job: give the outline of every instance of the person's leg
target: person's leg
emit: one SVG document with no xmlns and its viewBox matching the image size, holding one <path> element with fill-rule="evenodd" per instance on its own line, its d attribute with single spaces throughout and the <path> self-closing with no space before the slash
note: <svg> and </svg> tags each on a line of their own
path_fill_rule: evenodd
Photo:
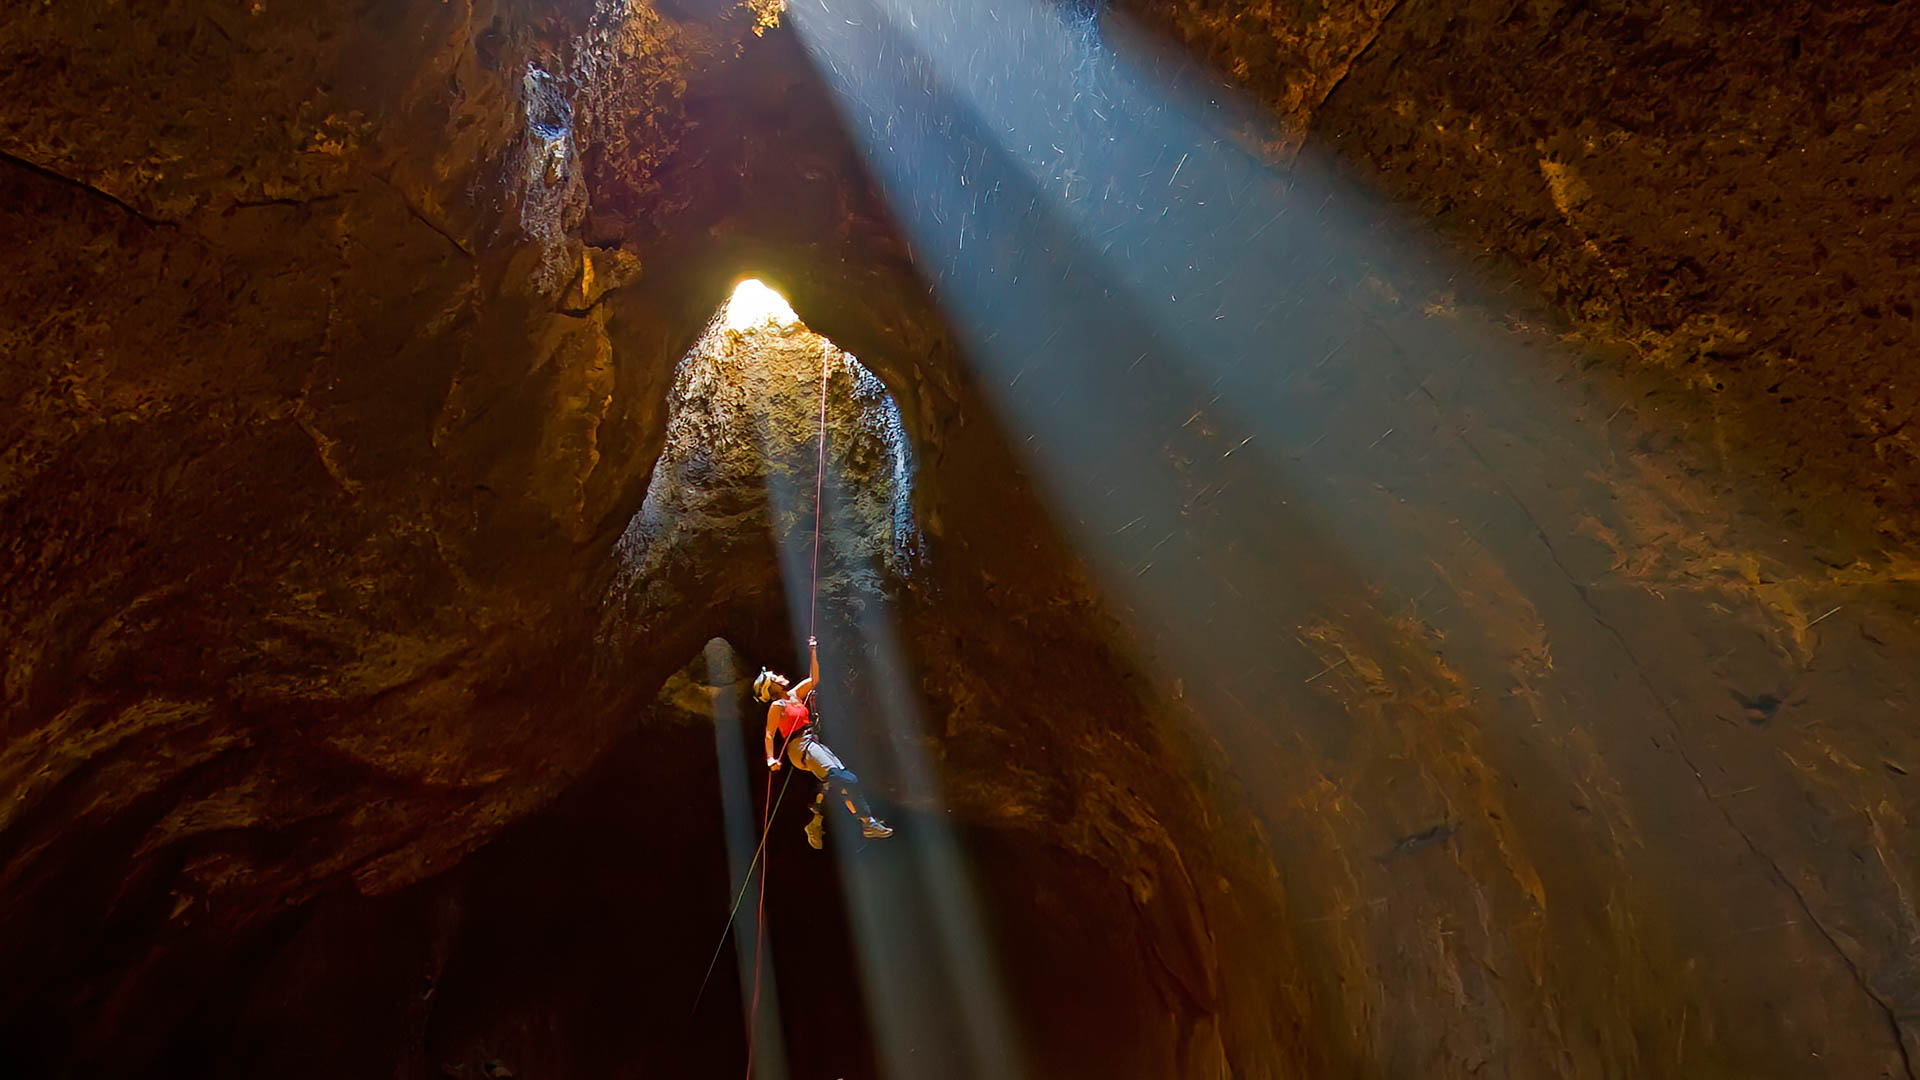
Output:
<svg viewBox="0 0 1920 1080">
<path fill-rule="evenodd" d="M 874 815 L 854 773 L 841 767 L 830 773 L 830 779 L 840 800 L 854 818 L 860 822 L 863 836 L 867 838 L 882 838 L 892 835 L 893 829 Z"/>
<path fill-rule="evenodd" d="M 809 771 L 823 770 L 814 774 L 822 776 L 823 786 L 830 787 L 849 814 L 861 823 L 863 835 L 871 838 L 891 835 L 892 830 L 874 816 L 858 784 L 858 777 L 848 770 L 833 751 L 817 740 L 809 739 L 803 753 L 809 764 Z"/>
<path fill-rule="evenodd" d="M 830 769 L 842 767 L 841 763 L 831 750 L 812 736 L 803 732 L 794 736 L 787 745 L 787 755 L 793 766 L 812 775 L 824 784 L 828 782 Z"/>
<path fill-rule="evenodd" d="M 817 850 L 824 847 L 824 822 L 822 811 L 831 787 L 830 768 L 838 765 L 838 760 L 830 751 L 808 734 L 798 734 L 790 742 L 787 749 L 791 765 L 812 774 L 818 780 L 818 788 L 810 806 L 811 816 L 803 828 L 809 846 Z"/>
<path fill-rule="evenodd" d="M 858 777 L 850 771 L 840 767 L 829 772 L 829 782 L 840 799 L 854 817 L 864 822 L 872 817 L 870 808 L 858 785 Z"/>
<path fill-rule="evenodd" d="M 821 778 L 823 789 L 830 791 L 847 807 L 849 813 L 861 820 L 867 818 L 864 799 L 859 796 L 856 777 L 844 764 L 831 749 L 817 739 L 810 740 L 804 751 L 808 769 Z"/>
<path fill-rule="evenodd" d="M 817 738 L 810 735 L 799 735 L 795 742 L 795 761 L 804 769 L 824 781 L 828 779 L 833 770 L 844 769 L 844 765 L 834 752 Z"/>
<path fill-rule="evenodd" d="M 840 770 L 835 780 L 844 804 L 862 826 L 862 835 L 867 838 L 883 838 L 891 835 L 893 830 L 873 814 L 854 774 L 845 770 Z"/>
<path fill-rule="evenodd" d="M 822 849 L 824 845 L 825 824 L 822 809 L 826 794 L 824 786 L 817 792 L 814 800 L 810 807 L 811 813 L 810 820 L 802 827 L 809 846 L 817 850 Z"/>
</svg>

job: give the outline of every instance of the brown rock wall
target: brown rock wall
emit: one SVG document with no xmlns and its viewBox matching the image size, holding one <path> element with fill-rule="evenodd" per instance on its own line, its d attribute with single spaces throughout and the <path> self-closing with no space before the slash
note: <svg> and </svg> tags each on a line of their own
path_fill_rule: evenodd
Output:
<svg viewBox="0 0 1920 1080">
<path fill-rule="evenodd" d="M 1902 5 L 1582 2 L 1274 4 L 1229 9 L 1199 4 L 1131 4 L 1154 24 L 1168 27 L 1304 131 L 1310 153 L 1329 154 L 1443 233 L 1493 278 L 1545 297 L 1585 340 L 1625 346 L 1622 359 L 1678 390 L 1676 404 L 1702 415 L 1717 453 L 1778 483 L 1809 512 L 1904 543 L 1914 535 L 1920 459 L 1907 428 L 1916 404 L 1907 358 L 1914 352 L 1915 154 L 1920 127 L 1912 54 L 1920 25 Z"/>
</svg>

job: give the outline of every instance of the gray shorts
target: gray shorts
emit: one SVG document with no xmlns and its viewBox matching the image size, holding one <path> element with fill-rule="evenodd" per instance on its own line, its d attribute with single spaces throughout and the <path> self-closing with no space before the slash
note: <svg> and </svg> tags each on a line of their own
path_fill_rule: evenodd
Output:
<svg viewBox="0 0 1920 1080">
<path fill-rule="evenodd" d="M 808 733 L 803 732 L 791 739 L 786 747 L 787 756 L 793 766 L 808 772 L 824 782 L 831 770 L 844 770 L 844 765 L 831 749 Z"/>
</svg>

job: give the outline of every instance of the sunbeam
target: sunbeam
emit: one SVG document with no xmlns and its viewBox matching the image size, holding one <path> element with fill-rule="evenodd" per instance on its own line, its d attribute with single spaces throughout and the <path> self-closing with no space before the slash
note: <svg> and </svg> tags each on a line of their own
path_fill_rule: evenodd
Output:
<svg viewBox="0 0 1920 1080">
<path fill-rule="evenodd" d="M 1459 431 L 1470 423 L 1540 429 L 1553 388 L 1512 374 L 1512 346 L 1456 321 L 1409 310 L 1386 281 L 1453 287 L 1418 260 L 1389 213 L 1368 203 L 1308 156 L 1267 163 L 1268 143 L 1230 93 L 1155 52 L 1114 16 L 1041 5 L 969 5 L 902 0 L 852 5 L 802 0 L 792 12 L 914 244 L 915 256 L 963 333 L 988 399 L 999 406 L 1072 530 L 1153 648 L 1180 660 L 1166 678 L 1198 692 L 1223 732 L 1236 714 L 1266 728 L 1250 688 L 1276 680 L 1301 684 L 1341 655 L 1337 640 L 1379 634 L 1380 615 L 1435 585 L 1413 535 L 1394 523 L 1409 495 L 1430 512 L 1489 504 L 1488 489 L 1508 482 Z M 1311 695 L 1289 704 L 1288 726 L 1317 725 L 1331 738 L 1344 726 L 1337 701 Z M 1600 457 L 1602 442 L 1566 421 L 1569 461 Z M 1527 532 L 1488 542 L 1530 548 Z"/>
<path fill-rule="evenodd" d="M 1028 450 L 1066 522 L 1164 647 L 1185 658 L 1184 680 L 1211 693 L 1276 676 L 1305 678 L 1318 663 L 1272 615 L 1284 610 L 1303 623 L 1317 589 L 1343 575 L 1346 549 L 1327 533 L 1326 497 L 1301 500 L 1275 462 L 1324 406 L 1286 393 L 1286 373 L 1325 353 L 1331 331 L 1318 311 L 1302 311 L 1302 284 L 1326 264 L 1301 230 L 1279 227 L 1291 195 L 1220 132 L 1200 128 L 1187 110 L 1144 100 L 1091 29 L 1049 9 L 901 3 L 852 10 L 804 2 L 793 9 L 800 31 L 823 63 L 940 299 L 963 330 L 989 399 L 1004 409 L 1018 445 Z M 1260 552 L 1295 552 L 1299 574 L 1275 575 Z"/>
<path fill-rule="evenodd" d="M 865 470 L 887 480 L 879 494 L 887 500 L 891 537 L 854 536 L 859 523 L 876 521 L 873 484 L 850 483 L 838 464 L 857 449 L 828 442 L 821 490 L 819 577 L 826 585 L 816 597 L 811 528 L 816 509 L 799 458 L 815 449 L 768 423 L 755 427 L 765 455 L 789 466 L 769 469 L 767 495 L 782 542 L 777 545 L 791 626 L 807 627 L 820 605 L 824 683 L 820 695 L 824 735 L 836 747 L 852 748 L 849 758 L 858 773 L 891 777 L 909 815 L 902 834 L 878 846 L 863 844 L 857 824 L 828 804 L 831 846 L 851 909 L 850 923 L 860 964 L 861 988 L 888 1075 L 1018 1077 L 1022 1072 L 970 879 L 946 822 L 938 775 L 927 760 L 928 735 L 898 631 L 889 613 L 888 586 L 911 574 L 916 540 L 912 514 L 912 463 L 897 409 L 881 384 L 852 357 L 817 339 L 831 398 L 858 417 L 851 430 L 882 453 Z M 803 776 L 790 804 L 797 809 L 813 797 L 813 780 Z M 865 691 L 852 696 L 842 690 L 852 677 Z"/>
<path fill-rule="evenodd" d="M 755 1074 L 767 1080 L 777 1080 L 787 1075 L 784 1035 L 780 1022 L 780 998 L 772 957 L 771 938 L 756 915 L 759 902 L 756 886 L 764 872 L 764 853 L 759 851 L 760 829 L 753 810 L 762 799 L 752 791 L 758 771 L 751 768 L 751 756 L 742 743 L 742 718 L 737 699 L 729 692 L 715 695 L 714 736 L 730 874 L 731 895 L 740 898 L 739 907 L 733 914 L 733 937 L 743 1016 L 758 1007 L 752 1038 Z M 712 685 L 731 688 L 738 680 L 731 649 L 717 638 L 706 645 L 704 655 Z"/>
</svg>

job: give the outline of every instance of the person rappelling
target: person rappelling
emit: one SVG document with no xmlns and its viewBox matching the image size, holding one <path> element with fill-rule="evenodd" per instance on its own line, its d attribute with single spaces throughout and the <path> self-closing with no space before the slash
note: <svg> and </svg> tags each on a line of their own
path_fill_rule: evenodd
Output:
<svg viewBox="0 0 1920 1080">
<path fill-rule="evenodd" d="M 863 838 L 888 838 L 894 831 L 874 815 L 858 785 L 858 779 L 821 739 L 818 719 L 813 703 L 820 676 L 817 639 L 809 637 L 810 664 L 808 677 L 796 686 L 779 673 L 763 669 L 752 686 L 756 699 L 769 704 L 764 743 L 767 767 L 776 772 L 781 766 L 781 756 L 776 751 L 776 737 L 784 741 L 784 754 L 794 767 L 812 774 L 820 784 L 811 807 L 813 815 L 803 829 L 810 847 L 822 849 L 824 841 L 824 820 L 822 810 L 829 796 L 837 799 L 860 824 Z"/>
<path fill-rule="evenodd" d="M 895 830 L 873 815 L 856 777 L 822 739 L 819 716 L 814 704 L 820 677 L 817 637 L 822 537 L 826 460 L 829 363 L 833 355 L 831 348 L 822 351 L 819 390 L 820 397 L 809 596 L 808 676 L 797 685 L 770 669 L 763 669 L 751 684 L 754 697 L 769 706 L 763 741 L 768 771 L 759 844 L 745 871 L 719 943 L 715 947 L 693 1007 L 696 1011 L 751 883 L 759 882 L 759 900 L 756 904 L 752 992 L 748 998 L 748 1079 L 752 1078 L 760 1002 L 761 944 L 765 939 L 768 841 L 773 820 L 792 772 L 775 793 L 772 779 L 786 757 L 796 769 L 812 774 L 819 784 L 804 831 L 808 844 L 816 850 L 824 848 L 825 823 L 823 809 L 829 796 L 837 799 L 860 824 L 863 837 L 873 839 L 890 837 Z M 777 750 L 776 737 L 785 741 Z"/>
</svg>

